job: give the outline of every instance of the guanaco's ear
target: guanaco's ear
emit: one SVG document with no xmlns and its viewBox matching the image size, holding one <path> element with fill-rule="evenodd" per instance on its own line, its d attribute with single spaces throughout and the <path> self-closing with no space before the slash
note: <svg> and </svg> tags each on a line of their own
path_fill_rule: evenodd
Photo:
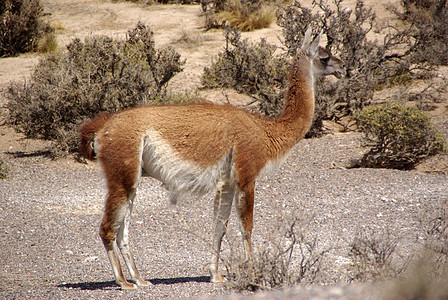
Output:
<svg viewBox="0 0 448 300">
<path fill-rule="evenodd" d="M 306 51 L 307 56 L 314 58 L 317 53 L 319 49 L 319 45 L 323 31 L 322 29 L 321 31 L 317 37 L 316 37 L 313 41 L 311 37 L 312 33 L 312 29 L 309 25 L 306 32 L 303 40 L 301 49 Z"/>
<path fill-rule="evenodd" d="M 307 49 L 310 45 L 312 41 L 311 37 L 312 31 L 311 27 L 309 25 L 305 33 L 301 48 L 303 51 L 303 49 Z"/>
<path fill-rule="evenodd" d="M 320 41 L 323 33 L 323 30 L 321 30 L 319 34 L 313 41 L 310 45 L 308 49 L 308 55 L 313 58 L 314 58 L 317 53 L 318 53 Z"/>
</svg>

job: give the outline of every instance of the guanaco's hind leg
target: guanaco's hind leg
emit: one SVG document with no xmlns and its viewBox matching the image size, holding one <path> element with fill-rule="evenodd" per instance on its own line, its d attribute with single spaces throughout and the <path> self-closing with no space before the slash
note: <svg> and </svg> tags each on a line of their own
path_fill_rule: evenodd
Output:
<svg viewBox="0 0 448 300">
<path fill-rule="evenodd" d="M 235 192 L 234 186 L 226 182 L 218 191 L 215 198 L 214 205 L 214 217 L 213 221 L 214 227 L 214 232 L 212 248 L 212 254 L 209 268 L 211 276 L 211 282 L 217 283 L 218 282 L 224 282 L 225 280 L 223 276 L 219 274 L 218 267 L 219 257 L 221 246 L 222 239 L 226 231 L 229 218 L 231 211 L 232 204 Z"/>
<path fill-rule="evenodd" d="M 254 198 L 254 183 L 250 183 L 244 187 L 244 188 L 236 198 L 236 207 L 237 213 L 241 222 L 241 230 L 245 252 L 245 257 L 246 261 L 252 260 L 252 252 L 251 237 L 253 226 L 253 220 Z"/>
</svg>

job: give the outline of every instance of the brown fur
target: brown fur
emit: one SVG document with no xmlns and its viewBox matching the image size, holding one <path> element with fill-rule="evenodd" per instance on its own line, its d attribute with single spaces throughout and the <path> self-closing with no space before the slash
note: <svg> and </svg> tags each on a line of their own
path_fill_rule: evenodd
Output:
<svg viewBox="0 0 448 300">
<path fill-rule="evenodd" d="M 95 155 L 93 147 L 94 137 L 95 135 L 113 115 L 106 112 L 104 112 L 99 114 L 92 120 L 83 124 L 79 129 L 80 135 L 80 142 L 79 151 L 86 159 L 91 160 L 95 160 Z"/>
</svg>

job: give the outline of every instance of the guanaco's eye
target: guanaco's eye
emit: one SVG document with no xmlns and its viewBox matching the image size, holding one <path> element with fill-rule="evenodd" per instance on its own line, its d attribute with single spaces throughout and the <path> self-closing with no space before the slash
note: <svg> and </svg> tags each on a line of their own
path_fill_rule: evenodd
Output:
<svg viewBox="0 0 448 300">
<path fill-rule="evenodd" d="M 320 60 L 323 64 L 329 63 L 327 62 L 331 59 L 330 58 L 329 56 L 325 57 L 321 57 Z"/>
</svg>

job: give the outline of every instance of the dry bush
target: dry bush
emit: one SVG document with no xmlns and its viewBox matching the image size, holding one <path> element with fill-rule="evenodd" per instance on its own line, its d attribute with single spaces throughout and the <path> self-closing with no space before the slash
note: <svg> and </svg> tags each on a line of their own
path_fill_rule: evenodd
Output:
<svg viewBox="0 0 448 300">
<path fill-rule="evenodd" d="M 11 56 L 30 51 L 36 50 L 40 39 L 48 35 L 51 35 L 53 31 L 49 25 L 42 20 L 43 10 L 39 0 L 5 0 L 0 2 L 0 57 Z"/>
<path fill-rule="evenodd" d="M 292 286 L 299 283 L 310 283 L 320 276 L 321 264 L 326 255 L 332 249 L 320 249 L 316 237 L 312 237 L 308 228 L 310 226 L 312 219 L 308 217 L 304 217 L 296 212 L 294 214 L 288 215 L 278 213 L 277 219 L 278 225 L 273 227 L 276 229 L 264 243 L 261 247 L 254 251 L 252 261 L 243 261 L 238 254 L 232 253 L 229 259 L 223 259 L 227 269 L 227 284 L 229 288 L 240 290 L 266 290 L 275 289 Z"/>
<path fill-rule="evenodd" d="M 408 30 L 389 32 L 381 43 L 369 40 L 366 35 L 376 26 L 376 17 L 373 11 L 365 6 L 362 1 L 357 1 L 354 11 L 344 8 L 342 0 L 333 0 L 335 9 L 331 9 L 325 0 L 316 0 L 312 3 L 318 8 L 315 14 L 311 9 L 303 6 L 297 1 L 278 10 L 277 22 L 283 29 L 284 44 L 289 55 L 293 56 L 299 48 L 307 27 L 322 28 L 327 38 L 327 47 L 344 61 L 346 68 L 346 77 L 341 80 L 335 81 L 328 78 L 321 78 L 316 83 L 316 110 L 314 123 L 310 135 L 317 135 L 322 127 L 322 120 L 329 119 L 338 120 L 371 103 L 375 89 L 382 88 L 392 81 L 398 82 L 397 78 L 408 78 L 412 80 L 416 75 L 413 71 L 424 69 L 424 66 L 411 66 L 407 59 L 410 54 L 402 51 L 411 42 Z M 257 45 L 231 37 L 227 34 L 226 38 L 232 49 L 228 45 L 211 67 L 205 70 L 203 84 L 207 87 L 230 87 L 253 96 L 260 102 L 260 110 L 270 116 L 274 116 L 283 109 L 283 95 L 287 87 L 286 73 L 289 68 L 289 59 L 285 52 L 279 54 L 274 46 L 269 45 L 263 40 Z M 239 78 L 234 81 L 228 77 Z M 259 60 L 258 64 L 251 62 Z"/>
<path fill-rule="evenodd" d="M 448 65 L 448 35 L 448 7 L 447 0 L 401 0 L 402 12 L 398 8 L 392 9 L 402 20 L 411 25 L 411 31 L 410 33 L 415 41 L 409 51 L 412 52 L 411 57 L 411 61 L 415 63 L 428 63 L 436 65 Z"/>
<path fill-rule="evenodd" d="M 8 165 L 3 161 L 5 160 L 0 159 L 0 180 L 2 179 L 6 179 L 8 177 L 9 169 Z"/>
<path fill-rule="evenodd" d="M 289 71 L 291 62 L 289 55 L 274 45 L 267 43 L 265 39 L 261 39 L 259 43 L 253 43 L 246 39 L 241 39 L 241 32 L 235 28 L 226 28 L 224 35 L 226 39 L 226 48 L 209 67 L 204 68 L 204 72 L 202 76 L 202 86 L 209 88 L 232 88 L 241 93 L 244 93 L 251 96 L 258 105 L 257 110 L 267 116 L 272 117 L 277 117 L 283 110 L 285 98 L 284 96 L 288 88 L 288 82 L 287 75 Z M 327 106 L 318 96 L 316 102 L 317 102 L 315 116 L 310 130 L 307 134 L 307 137 L 317 136 L 321 134 L 322 130 L 322 122 L 323 118 L 326 114 Z M 322 86 L 324 80 L 318 80 L 316 91 Z"/>
<path fill-rule="evenodd" d="M 116 2 L 121 1 L 126 1 L 133 2 L 145 5 L 150 5 L 158 3 L 163 4 L 192 4 L 199 3 L 199 0 L 112 0 Z"/>
<path fill-rule="evenodd" d="M 407 262 L 404 263 L 399 266 L 394 261 L 397 254 L 396 249 L 399 241 L 394 238 L 386 231 L 378 232 L 374 230 L 370 230 L 366 229 L 358 233 L 350 244 L 349 257 L 352 262 L 348 272 L 350 282 L 351 281 L 357 281 L 382 280 L 394 278 L 405 270 Z"/>
<path fill-rule="evenodd" d="M 319 10 L 314 14 L 309 8 L 303 7 L 298 1 L 278 12 L 278 23 L 283 29 L 284 41 L 290 53 L 294 53 L 299 46 L 307 25 L 323 29 L 327 39 L 327 46 L 344 61 L 346 68 L 346 77 L 337 82 L 330 82 L 325 78 L 326 83 L 321 85 L 316 89 L 318 102 L 325 106 L 322 110 L 326 119 L 339 120 L 342 116 L 351 115 L 355 111 L 371 104 L 374 91 L 392 85 L 407 83 L 424 75 L 429 76 L 430 66 L 424 62 L 416 62 L 410 60 L 417 50 L 415 46 L 416 42 L 412 35 L 412 28 L 398 29 L 389 26 L 382 41 L 368 39 L 368 34 L 377 27 L 376 16 L 373 10 L 365 6 L 364 2 L 357 1 L 354 10 L 344 7 L 343 0 L 333 0 L 333 10 L 325 0 L 314 0 L 313 4 Z"/>
<path fill-rule="evenodd" d="M 448 200 L 444 200 L 439 203 L 435 207 L 431 209 L 430 213 L 425 214 L 423 219 L 421 222 L 426 231 L 423 237 L 424 246 L 429 254 L 428 256 L 432 259 L 431 264 L 434 267 L 432 271 L 434 275 L 448 277 Z"/>
<path fill-rule="evenodd" d="M 444 200 L 437 203 L 431 203 L 429 212 L 422 212 L 423 217 L 421 221 L 421 226 L 426 229 L 420 240 L 423 242 L 423 250 L 419 258 L 414 261 L 403 274 L 403 275 L 392 283 L 390 288 L 385 291 L 384 295 L 384 299 L 396 299 L 400 300 L 413 299 L 448 299 L 448 287 L 446 284 L 448 280 L 448 201 Z"/>
<path fill-rule="evenodd" d="M 436 131 L 431 123 L 429 115 L 421 111 L 415 107 L 406 107 L 396 102 L 383 105 L 371 106 L 367 107 L 355 114 L 358 125 L 363 134 L 363 139 L 364 145 L 371 148 L 359 161 L 358 166 L 367 167 L 375 167 L 405 169 L 411 168 L 422 159 L 439 153 L 445 151 L 446 145 L 444 136 Z"/>
<path fill-rule="evenodd" d="M 182 62 L 179 54 L 171 48 L 155 49 L 153 34 L 149 27 L 139 22 L 134 30 L 129 30 L 127 40 L 119 41 L 103 36 L 94 36 L 86 38 L 84 42 L 78 39 L 73 40 L 67 47 L 67 53 L 48 55 L 42 59 L 36 67 L 32 76 L 28 82 L 10 84 L 8 95 L 9 122 L 17 131 L 22 132 L 28 137 L 39 138 L 55 141 L 59 148 L 65 152 L 78 150 L 77 127 L 84 121 L 103 111 L 116 112 L 125 108 L 163 100 L 166 84 L 177 73 L 181 71 Z"/>
<path fill-rule="evenodd" d="M 274 1 L 260 0 L 226 0 L 224 1 L 201 1 L 202 6 L 206 16 L 205 27 L 210 29 L 211 28 L 234 27 L 242 31 L 250 31 L 267 27 L 275 21 L 275 9 Z"/>
<path fill-rule="evenodd" d="M 375 14 L 372 9 L 367 8 L 362 1 L 357 1 L 353 10 L 344 7 L 342 0 L 333 0 L 333 8 L 324 0 L 314 0 L 313 4 L 316 8 L 315 14 L 310 8 L 306 8 L 297 1 L 290 5 L 277 10 L 277 22 L 283 29 L 284 44 L 289 55 L 294 56 L 300 46 L 306 27 L 322 28 L 327 39 L 327 48 L 340 57 L 346 66 L 346 77 L 337 81 L 324 77 L 316 81 L 316 112 L 313 126 L 308 136 L 318 135 L 321 130 L 324 119 L 339 120 L 372 103 L 374 91 L 396 85 L 407 84 L 418 78 L 430 78 L 434 65 L 430 62 L 414 59 L 421 50 L 421 40 L 414 38 L 414 26 L 409 26 L 404 29 L 389 27 L 382 41 L 373 41 L 368 38 L 368 34 L 377 27 Z M 263 40 L 257 44 L 241 41 L 234 29 L 230 34 L 226 32 L 227 47 L 210 68 L 205 68 L 203 82 L 204 87 L 229 87 L 248 94 L 260 102 L 259 109 L 269 116 L 276 116 L 283 108 L 283 96 L 288 84 L 286 77 L 289 61 L 286 54 Z M 439 91 L 430 85 L 415 94 L 426 99 L 434 100 Z"/>
<path fill-rule="evenodd" d="M 245 93 L 260 101 L 260 108 L 266 115 L 273 116 L 279 112 L 271 106 L 264 106 L 264 99 L 276 99 L 271 101 L 279 101 L 277 107 L 283 108 L 283 95 L 287 87 L 287 76 L 289 65 L 286 55 L 276 55 L 277 47 L 268 43 L 263 39 L 258 43 L 252 43 L 246 39 L 242 40 L 240 32 L 234 28 L 227 28 L 224 32 L 226 40 L 226 47 L 224 52 L 220 53 L 215 62 L 209 67 L 204 68 L 204 72 L 202 76 L 202 85 L 208 88 L 215 88 L 230 87 L 241 93 Z"/>
<path fill-rule="evenodd" d="M 414 299 L 437 300 L 448 299 L 448 287 L 446 283 L 448 279 L 448 273 L 443 277 L 435 277 L 432 271 L 432 263 L 430 259 L 426 258 L 421 258 L 408 270 L 403 278 L 399 278 L 393 281 L 390 287 L 389 287 L 384 291 L 382 299 L 389 300 L 405 300 Z"/>
</svg>

